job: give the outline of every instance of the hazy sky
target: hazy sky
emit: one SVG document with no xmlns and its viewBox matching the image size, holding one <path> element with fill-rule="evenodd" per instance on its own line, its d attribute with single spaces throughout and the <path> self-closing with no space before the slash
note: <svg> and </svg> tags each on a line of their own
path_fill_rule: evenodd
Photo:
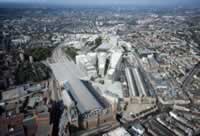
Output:
<svg viewBox="0 0 200 136">
<path fill-rule="evenodd" d="M 200 4 L 200 0 L 0 0 L 0 2 L 34 2 L 49 3 L 64 4 L 62 3 L 69 4 L 82 4 L 86 5 L 88 4 L 92 5 L 94 4 L 98 5 L 114 4 L 126 4 L 143 5 L 179 5 L 196 4 L 196 3 Z"/>
</svg>

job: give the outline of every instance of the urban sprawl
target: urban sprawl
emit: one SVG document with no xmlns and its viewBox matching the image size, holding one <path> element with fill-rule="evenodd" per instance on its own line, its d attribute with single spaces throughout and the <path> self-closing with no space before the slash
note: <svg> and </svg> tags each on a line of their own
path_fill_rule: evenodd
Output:
<svg viewBox="0 0 200 136">
<path fill-rule="evenodd" d="M 105 8 L 83 8 L 78 8 L 56 9 L 40 8 L 27 8 L 18 9 L 4 8 L 0 9 L 0 129 L 0 135 L 3 136 L 46 136 L 50 135 L 55 136 L 87 136 L 91 135 L 114 136 L 200 136 L 200 22 L 200 9 L 186 9 L 182 8 L 164 9 L 145 9 Z"/>
</svg>

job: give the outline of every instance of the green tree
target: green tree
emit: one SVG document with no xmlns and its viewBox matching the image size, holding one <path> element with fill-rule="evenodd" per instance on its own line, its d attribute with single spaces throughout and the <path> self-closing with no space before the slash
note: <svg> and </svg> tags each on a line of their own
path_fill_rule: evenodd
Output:
<svg viewBox="0 0 200 136">
<path fill-rule="evenodd" d="M 66 47 L 64 50 L 67 56 L 68 56 L 72 59 L 75 60 L 75 58 L 78 54 L 77 51 L 79 50 L 72 47 Z"/>
<path fill-rule="evenodd" d="M 28 62 L 23 62 L 25 63 L 21 63 L 18 67 L 16 71 L 15 78 L 17 82 L 17 84 L 22 84 L 30 81 L 34 82 L 38 82 L 43 80 L 47 80 L 50 76 L 51 72 L 50 68 L 43 64 L 44 63 L 36 62 L 32 64 Z"/>
<path fill-rule="evenodd" d="M 95 43 L 96 47 L 97 47 L 102 44 L 102 37 L 99 37 L 95 39 Z"/>
<path fill-rule="evenodd" d="M 102 44 L 102 37 L 99 37 L 95 39 L 95 45 L 91 50 L 93 51 L 99 46 Z"/>
<path fill-rule="evenodd" d="M 53 48 L 52 50 L 52 48 L 48 48 L 41 47 L 37 48 L 34 48 L 29 50 L 29 54 L 27 55 L 31 55 L 35 61 L 41 61 L 46 59 L 51 56 Z"/>
</svg>

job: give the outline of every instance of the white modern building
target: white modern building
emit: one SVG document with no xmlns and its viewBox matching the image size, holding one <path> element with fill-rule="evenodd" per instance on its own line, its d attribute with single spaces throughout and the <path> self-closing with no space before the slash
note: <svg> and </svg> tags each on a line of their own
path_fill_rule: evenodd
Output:
<svg viewBox="0 0 200 136">
<path fill-rule="evenodd" d="M 94 54 L 89 54 L 91 55 L 91 57 L 84 55 L 77 55 L 76 58 L 76 62 L 80 68 L 82 72 L 83 71 L 89 78 L 93 77 L 97 77 L 97 71 L 95 65 L 92 63 L 95 63 L 95 56 L 92 56 Z"/>
<path fill-rule="evenodd" d="M 105 68 L 106 64 L 107 54 L 103 52 L 99 53 L 98 54 L 98 62 L 99 76 L 100 74 L 103 78 L 105 73 Z"/>
<path fill-rule="evenodd" d="M 121 62 L 122 58 L 122 52 L 121 51 L 117 51 L 115 52 L 114 50 L 111 56 L 109 69 L 107 75 L 108 73 L 108 78 L 114 81 L 114 79 L 115 81 L 118 75 L 117 72 L 117 68 L 118 68 Z"/>
</svg>

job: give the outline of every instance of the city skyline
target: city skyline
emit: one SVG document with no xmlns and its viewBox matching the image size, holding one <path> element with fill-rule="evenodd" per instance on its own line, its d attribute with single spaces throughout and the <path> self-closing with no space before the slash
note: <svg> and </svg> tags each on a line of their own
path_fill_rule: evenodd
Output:
<svg viewBox="0 0 200 136">
<path fill-rule="evenodd" d="M 0 0 L 0 123 L 0 136 L 101 136 L 196 136 L 200 136 L 200 0 L 102 0 L 98 1 L 92 0 Z"/>
<path fill-rule="evenodd" d="M 139 0 L 141 1 L 135 0 L 122 0 L 124 1 L 118 0 L 103 0 L 99 1 L 87 0 L 0 0 L 0 2 L 17 3 L 34 3 L 39 4 L 37 3 L 44 4 L 56 4 L 61 5 L 59 4 L 72 5 L 141 5 L 143 6 L 154 5 L 158 6 L 167 5 L 165 6 L 169 5 L 186 6 L 192 5 L 199 6 L 200 6 L 200 2 L 197 0 L 170 0 L 166 1 L 160 0 Z"/>
</svg>

